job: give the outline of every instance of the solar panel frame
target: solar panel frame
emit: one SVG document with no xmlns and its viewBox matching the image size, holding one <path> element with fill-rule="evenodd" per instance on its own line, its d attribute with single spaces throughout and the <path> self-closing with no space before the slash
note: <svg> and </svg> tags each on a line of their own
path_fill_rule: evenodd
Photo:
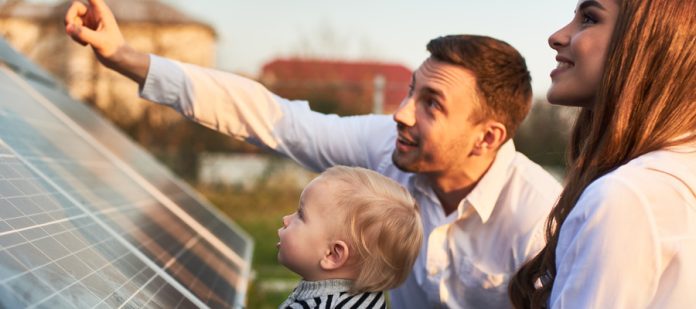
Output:
<svg viewBox="0 0 696 309">
<path fill-rule="evenodd" d="M 203 200 L 191 189 L 171 174 L 143 150 L 129 142 L 125 136 L 100 119 L 94 112 L 74 101 L 52 81 L 46 82 L 34 68 L 19 72 L 31 72 L 23 77 L 0 65 L 0 75 L 8 76 L 14 83 L 78 136 L 142 188 L 161 205 L 191 228 L 189 232 L 192 236 L 185 245 L 186 250 L 177 251 L 170 264 L 178 267 L 175 273 L 152 261 L 158 257 L 149 256 L 117 232 L 118 225 L 105 223 L 109 216 L 86 208 L 75 192 L 65 191 L 69 184 L 56 182 L 73 180 L 65 174 L 54 181 L 45 171 L 51 171 L 50 162 L 44 166 L 26 159 L 0 137 L 0 162 L 16 160 L 11 164 L 27 167 L 21 173 L 5 164 L 0 164 L 0 197 L 11 196 L 16 193 L 27 194 L 53 188 L 49 193 L 61 198 L 59 205 L 78 205 L 42 213 L 42 205 L 48 205 L 51 198 L 45 197 L 38 202 L 27 201 L 20 209 L 0 198 L 0 273 L 7 270 L 2 263 L 10 263 L 17 269 L 36 270 L 41 279 L 30 270 L 0 282 L 0 305 L 17 299 L 17 295 L 8 294 L 8 290 L 21 291 L 21 285 L 30 282 L 38 287 L 22 297 L 40 302 L 51 300 L 51 304 L 73 304 L 90 300 L 89 293 L 102 295 L 110 290 L 106 283 L 124 281 L 123 270 L 138 275 L 140 289 L 126 299 L 121 294 L 111 293 L 108 298 L 98 299 L 96 305 L 113 305 L 123 301 L 121 307 L 131 302 L 144 305 L 163 300 L 155 297 L 160 291 L 179 292 L 183 297 L 176 306 L 191 306 L 206 307 L 211 304 L 202 301 L 175 278 L 182 271 L 190 273 L 194 266 L 183 264 L 184 258 L 205 262 L 192 275 L 216 276 L 210 287 L 209 296 L 219 289 L 222 276 L 237 276 L 236 293 L 231 300 L 233 306 L 243 306 L 249 277 L 252 245 L 250 237 L 234 224 L 221 218 L 220 212 Z M 70 278 L 76 279 L 78 274 L 64 274 L 83 267 L 73 268 L 78 262 L 86 265 L 88 269 L 106 270 L 106 275 L 95 273 L 79 277 L 91 283 L 87 286 L 79 281 L 69 284 L 70 292 L 83 295 L 77 299 L 67 299 L 65 295 L 46 287 L 42 280 L 46 278 L 67 284 L 60 279 Z M 90 233 L 81 235 L 113 236 L 95 243 L 87 241 L 90 247 L 79 247 L 80 240 L 71 229 L 89 229 Z M 230 231 L 222 236 L 237 235 L 237 243 L 221 240 L 210 231 Z M 71 260 L 66 267 L 57 263 L 47 263 L 46 258 L 50 255 Z M 100 263 L 102 254 L 119 263 L 116 270 Z M 66 249 L 86 256 L 76 260 L 64 256 Z M 134 157 L 151 170 L 127 164 Z M 149 298 L 140 294 L 150 286 L 157 289 Z M 128 249 L 127 253 L 118 255 L 119 250 L 108 249 L 118 244 Z M 225 270 L 222 275 L 215 275 L 215 269 L 206 265 Z M 28 153 L 46 151 L 46 149 L 25 149 Z M 48 291 L 54 292 L 41 299 L 34 299 Z M 84 219 L 91 225 L 75 226 Z M 31 175 L 35 177 L 34 181 L 19 179 Z M 132 277 L 122 287 L 131 287 Z M 100 138 L 110 140 L 111 144 L 99 142 Z M 5 57 L 7 52 L 0 48 L 0 56 Z M 16 289 L 8 289 L 8 284 L 16 284 Z M 9 182 L 8 176 L 21 176 Z M 159 229 L 144 231 L 145 236 Z M 53 242 L 57 236 L 67 240 Z M 163 256 L 168 253 L 166 248 L 159 252 Z M 6 115 L 7 111 L 0 109 L 0 116 Z M 168 233 L 160 233 L 158 237 L 168 237 Z M 224 304 L 222 299 L 212 307 Z M 91 247 L 99 248 L 97 255 Z M 174 202 L 169 196 L 174 196 L 178 199 Z M 139 260 L 142 265 L 132 265 Z M 182 201 L 188 204 L 181 208 Z"/>
<path fill-rule="evenodd" d="M 59 83 L 55 82 L 51 75 L 32 62 L 27 59 L 12 48 L 8 43 L 8 42 L 0 38 L 0 61 L 21 75 L 41 82 L 54 87 L 59 87 Z"/>
<path fill-rule="evenodd" d="M 160 276 L 169 276 L 140 250 L 136 249 L 133 245 L 121 237 L 101 221 L 79 201 L 74 198 L 70 192 L 66 192 L 61 186 L 53 182 L 42 170 L 17 153 L 2 140 L 4 148 L 10 151 L 10 155 L 20 163 L 24 170 L 18 170 L 18 174 L 23 177 L 32 176 L 48 188 L 55 189 L 48 192 L 59 196 L 63 201 L 61 205 L 77 206 L 64 213 L 59 222 L 51 222 L 51 226 L 61 222 L 60 227 L 66 229 L 55 236 L 60 238 L 58 243 L 73 252 L 70 256 L 85 255 L 71 260 L 67 269 L 73 271 L 77 271 L 73 279 L 80 280 L 86 279 L 100 268 L 90 268 L 88 260 L 94 262 L 95 255 L 90 253 L 90 242 L 83 239 L 88 233 L 81 233 L 77 235 L 73 232 L 97 224 L 102 228 L 110 231 L 123 247 L 128 248 L 128 251 L 139 259 L 129 259 L 132 266 L 138 260 L 142 262 L 138 274 L 144 273 L 149 275 L 137 277 L 141 285 L 149 282 L 155 277 L 155 273 Z M 10 235 L 19 235 L 11 246 L 4 246 L 3 250 L 8 253 L 23 267 L 17 269 L 26 271 L 17 273 L 14 277 L 4 278 L 3 285 L 14 291 L 19 293 L 19 301 L 28 301 L 27 305 L 38 304 L 44 300 L 41 296 L 52 290 L 41 279 L 37 278 L 33 271 L 48 265 L 57 263 L 59 259 L 52 260 L 33 245 L 28 238 L 20 233 L 30 229 L 41 229 L 43 225 L 36 225 L 29 215 L 35 214 L 29 209 L 25 209 L 28 204 L 24 204 L 17 208 L 23 213 L 23 217 L 19 217 L 10 222 L 13 228 Z M 73 304 L 80 306 L 98 305 L 98 300 L 85 284 L 79 281 L 66 287 L 72 293 L 68 295 L 80 295 L 73 298 Z M 195 297 L 175 280 L 169 279 L 170 284 L 177 286 L 177 290 L 186 296 L 199 308 L 207 306 Z M 8 197 L 20 196 L 23 192 L 16 190 L 2 195 Z M 134 297 L 141 291 L 137 289 L 136 294 L 130 295 L 126 302 Z M 78 273 L 82 270 L 91 270 L 92 272 Z M 9 73 L 5 69 L 0 69 L 1 73 Z M 85 224 L 85 220 L 92 222 Z M 96 299 L 96 304 L 91 302 Z M 149 268 L 149 274 L 145 271 Z M 71 224 L 62 224 L 67 222 Z"/>
<path fill-rule="evenodd" d="M 41 82 L 37 82 L 30 79 L 28 83 L 41 94 L 52 98 L 51 102 L 97 140 L 105 147 L 123 161 L 126 162 L 146 180 L 171 199 L 184 207 L 186 211 L 199 221 L 205 223 L 208 229 L 212 230 L 218 225 L 211 222 L 217 220 L 226 227 L 223 230 L 233 231 L 220 238 L 229 239 L 228 245 L 238 251 L 243 251 L 242 256 L 247 260 L 251 259 L 251 246 L 245 250 L 241 247 L 251 241 L 251 237 L 232 221 L 219 219 L 226 216 L 217 209 L 211 205 L 194 190 L 177 178 L 154 158 L 138 145 L 130 141 L 126 136 L 100 117 L 86 105 L 72 99 L 63 89 L 49 86 Z"/>
</svg>

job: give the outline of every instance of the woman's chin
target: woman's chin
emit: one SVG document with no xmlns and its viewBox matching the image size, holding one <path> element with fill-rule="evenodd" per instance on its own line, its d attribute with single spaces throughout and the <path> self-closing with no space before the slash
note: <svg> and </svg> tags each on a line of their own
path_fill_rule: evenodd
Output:
<svg viewBox="0 0 696 309">
<path fill-rule="evenodd" d="M 589 96 L 572 95 L 556 90 L 552 86 L 547 93 L 547 98 L 548 102 L 554 105 L 576 107 L 591 107 L 592 103 L 594 100 L 594 96 L 588 97 Z"/>
</svg>

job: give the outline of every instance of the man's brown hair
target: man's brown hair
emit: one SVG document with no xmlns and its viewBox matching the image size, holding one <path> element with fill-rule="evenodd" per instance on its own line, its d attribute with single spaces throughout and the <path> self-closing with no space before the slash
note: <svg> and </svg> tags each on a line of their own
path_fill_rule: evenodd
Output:
<svg viewBox="0 0 696 309">
<path fill-rule="evenodd" d="M 430 41 L 427 46 L 427 50 L 431 53 L 431 59 L 460 66 L 473 73 L 476 79 L 477 90 L 482 102 L 478 116 L 480 120 L 493 119 L 502 123 L 506 128 L 508 138 L 512 138 L 515 132 L 530 110 L 532 97 L 531 78 L 524 59 L 516 49 L 504 42 L 487 36 L 467 35 L 451 35 L 436 38 Z"/>
</svg>

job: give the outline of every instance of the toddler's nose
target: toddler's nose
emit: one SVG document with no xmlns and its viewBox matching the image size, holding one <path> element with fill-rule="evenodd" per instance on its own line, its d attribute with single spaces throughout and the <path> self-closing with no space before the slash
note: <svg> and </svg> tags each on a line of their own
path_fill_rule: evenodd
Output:
<svg viewBox="0 0 696 309">
<path fill-rule="evenodd" d="M 287 215 L 282 217 L 282 227 L 285 228 L 287 227 L 288 223 L 289 216 Z"/>
</svg>

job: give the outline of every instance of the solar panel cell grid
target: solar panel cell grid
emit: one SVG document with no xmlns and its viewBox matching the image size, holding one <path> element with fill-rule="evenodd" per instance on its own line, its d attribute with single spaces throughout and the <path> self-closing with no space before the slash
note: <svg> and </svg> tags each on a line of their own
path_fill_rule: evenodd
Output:
<svg viewBox="0 0 696 309">
<path fill-rule="evenodd" d="M 12 190 L 4 190 L 0 196 L 1 205 L 0 220 L 6 227 L 0 235 L 3 240 L 0 255 L 0 286 L 5 292 L 1 302 L 9 307 L 48 304 L 56 309 L 55 304 L 64 303 L 79 307 L 93 307 L 108 300 L 113 304 L 114 300 L 121 299 L 135 302 L 140 298 L 150 303 L 149 295 L 153 295 L 162 288 L 160 284 L 155 291 L 148 291 L 147 283 L 159 277 L 91 217 L 68 200 L 52 190 L 42 190 L 34 189 L 49 185 L 39 175 L 31 173 L 18 159 L 6 156 L 0 159 L 0 164 L 7 166 L 18 172 L 5 179 L 5 188 L 16 188 Z M 166 297 L 180 300 L 184 296 L 177 293 Z M 19 187 L 33 188 L 23 192 Z M 156 282 L 165 282 L 161 278 Z"/>
<path fill-rule="evenodd" d="M 197 220 L 216 233 L 222 241 L 236 252 L 241 252 L 245 258 L 250 259 L 249 237 L 235 225 L 220 220 L 219 215 L 213 208 L 196 197 L 196 193 L 182 185 L 173 175 L 139 147 L 125 138 L 122 134 L 105 123 L 105 121 L 97 117 L 89 116 L 94 113 L 83 104 L 76 102 L 60 90 L 48 86 L 43 83 L 29 80 L 29 84 L 44 96 L 51 97 L 51 101 L 86 130 L 93 134 L 99 141 L 105 141 L 104 146 L 106 147 L 121 159 L 127 162 L 149 182 L 156 186 L 159 190 Z"/>
<path fill-rule="evenodd" d="M 231 307 L 241 304 L 249 270 L 250 240 L 233 225 L 226 222 L 158 164 L 152 166 L 141 162 L 156 164 L 153 159 L 83 107 L 73 107 L 74 101 L 58 90 L 46 87 L 47 83 L 24 80 L 0 64 L 0 156 L 0 307 L 93 308 L 152 308 Z M 95 126 L 99 130 L 89 130 L 114 143 L 105 147 L 79 125 Z M 128 156 L 140 159 L 134 169 L 122 160 Z M 73 118 L 85 120 L 80 125 L 60 110 L 69 110 Z M 111 152 L 114 148 L 120 151 L 116 156 Z"/>
</svg>

